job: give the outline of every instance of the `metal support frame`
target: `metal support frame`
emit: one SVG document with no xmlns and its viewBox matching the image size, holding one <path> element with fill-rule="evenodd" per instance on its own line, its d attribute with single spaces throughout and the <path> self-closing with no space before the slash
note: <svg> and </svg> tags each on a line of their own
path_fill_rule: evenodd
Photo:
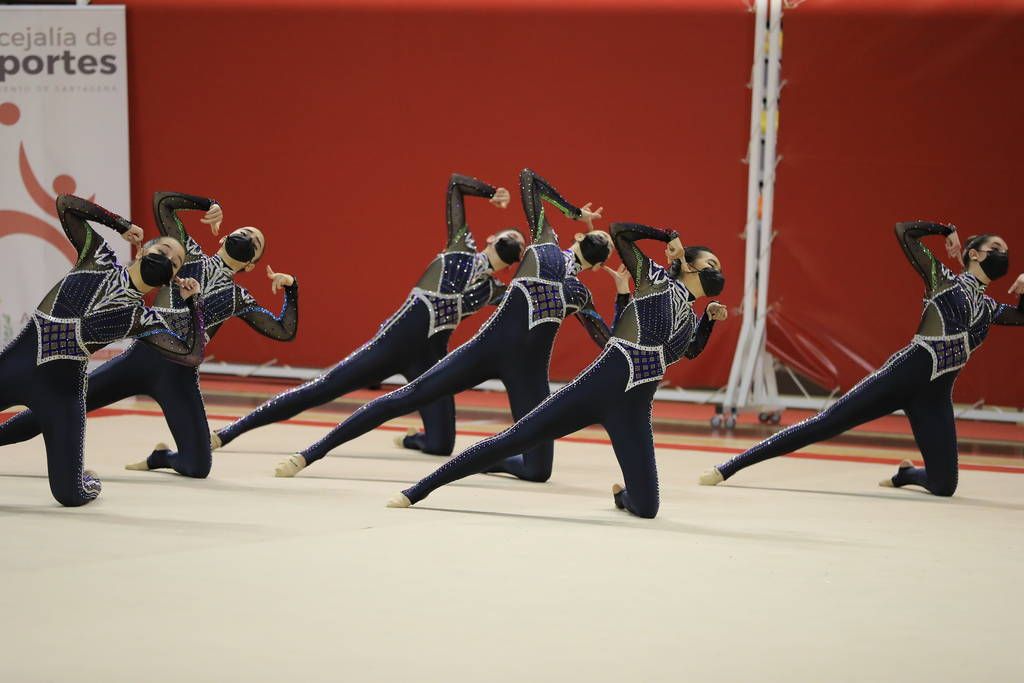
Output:
<svg viewBox="0 0 1024 683">
<path fill-rule="evenodd" d="M 773 206 L 775 171 L 777 164 L 778 103 L 781 86 L 782 0 L 756 0 L 753 10 L 755 15 L 754 54 L 750 81 L 751 95 L 750 137 L 747 157 L 748 169 L 747 217 L 744 233 L 746 248 L 741 330 L 735 351 L 724 399 L 720 409 L 725 417 L 717 416 L 712 425 L 734 426 L 736 412 L 753 408 L 778 412 L 779 405 L 775 374 L 775 361 L 765 350 L 771 246 L 773 235 Z"/>
</svg>

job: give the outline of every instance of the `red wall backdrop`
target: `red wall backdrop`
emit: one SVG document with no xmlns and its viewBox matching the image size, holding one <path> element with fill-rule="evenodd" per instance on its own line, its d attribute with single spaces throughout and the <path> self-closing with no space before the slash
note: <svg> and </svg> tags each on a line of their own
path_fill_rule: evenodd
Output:
<svg viewBox="0 0 1024 683">
<path fill-rule="evenodd" d="M 920 308 L 921 281 L 902 254 L 891 229 L 896 221 L 927 218 L 957 223 L 963 236 L 985 232 L 1000 232 L 1018 255 L 1010 265 L 1013 276 L 1024 271 L 1024 206 L 1021 201 L 1024 148 L 1024 97 L 1020 70 L 1024 60 L 1024 4 L 1017 2 L 848 2 L 813 0 L 786 14 L 783 59 L 784 88 L 781 102 L 780 163 L 776 189 L 776 225 L 780 237 L 774 242 L 771 298 L 785 315 L 845 342 L 876 367 L 914 333 Z M 1021 364 L 1024 329 L 993 327 L 984 346 L 959 378 L 954 395 L 959 400 L 1024 405 L 1024 371 Z M 1017 303 L 1007 293 L 1010 277 L 991 285 L 989 293 L 1005 303 Z M 839 364 L 844 387 L 864 372 L 848 363 Z M 945 255 L 941 238 L 929 243 L 937 255 Z"/>
<path fill-rule="evenodd" d="M 323 367 L 362 343 L 401 301 L 433 251 L 443 245 L 445 184 L 450 171 L 473 174 L 514 190 L 518 168 L 529 165 L 551 179 L 571 200 L 605 205 L 607 222 L 621 218 L 677 227 L 687 240 L 716 246 L 731 279 L 724 301 L 736 306 L 741 292 L 747 137 L 753 20 L 741 0 L 647 0 L 642 3 L 506 0 L 481 11 L 468 2 L 199 2 L 195 0 L 127 0 L 134 214 L 148 217 L 150 192 L 166 188 L 215 195 L 225 206 L 228 227 L 255 223 L 269 234 L 268 264 L 299 276 L 304 290 L 300 338 L 289 346 L 258 339 L 241 326 L 227 327 L 210 351 L 220 359 Z M 898 12 L 889 3 L 812 1 L 787 14 L 779 171 L 776 218 L 779 232 L 770 297 L 784 314 L 846 342 L 875 364 L 908 339 L 918 314 L 918 285 L 890 235 L 896 219 L 932 216 L 955 221 L 966 231 L 998 229 L 1014 242 L 1022 212 L 1014 202 L 1024 105 L 1013 63 L 1024 63 L 1024 14 L 987 2 L 985 15 L 958 10 L 969 2 L 911 2 Z M 1004 379 L 1024 338 L 999 329 L 957 386 L 960 396 L 1021 403 L 1018 391 Z M 669 379 L 691 387 L 724 385 L 739 324 L 736 318 L 723 325 L 700 361 L 675 365 Z M 597 352 L 572 322 L 560 334 L 552 366 L 552 378 L 569 378 Z M 470 207 L 470 224 L 479 238 L 506 224 L 524 224 L 517 204 L 503 213 L 481 202 Z M 605 274 L 588 274 L 603 312 L 610 313 L 612 290 Z M 254 273 L 242 279 L 260 298 L 270 299 L 266 282 Z M 454 341 L 466 339 L 484 318 L 478 315 L 459 330 Z M 861 369 L 842 365 L 840 380 L 848 386 Z M 566 242 L 577 225 L 561 220 L 555 225 Z M 366 285 L 382 267 L 394 276 Z"/>
</svg>

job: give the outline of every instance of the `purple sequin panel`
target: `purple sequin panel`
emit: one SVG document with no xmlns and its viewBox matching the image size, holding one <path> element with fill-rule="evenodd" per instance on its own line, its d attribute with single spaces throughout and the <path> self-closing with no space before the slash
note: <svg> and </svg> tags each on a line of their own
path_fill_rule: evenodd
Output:
<svg viewBox="0 0 1024 683">
<path fill-rule="evenodd" d="M 633 369 L 633 374 L 632 381 L 635 383 L 656 378 L 660 379 L 663 375 L 665 370 L 662 364 L 661 357 L 659 353 L 655 351 L 639 349 L 627 346 L 626 348 L 630 358 L 630 363 Z"/>
<path fill-rule="evenodd" d="M 434 313 L 434 328 L 440 328 L 451 325 L 456 325 L 459 321 L 459 312 L 458 299 L 446 297 L 438 297 L 428 292 L 424 292 L 423 296 L 429 301 Z"/>
<path fill-rule="evenodd" d="M 959 367 L 963 365 L 967 362 L 967 350 L 963 338 L 959 338 L 936 340 L 927 340 L 926 343 L 934 350 L 937 361 L 936 365 L 938 372 L 943 372 L 949 369 Z"/>
<path fill-rule="evenodd" d="M 40 317 L 36 317 L 40 336 L 39 341 L 40 355 L 43 360 L 54 357 L 61 356 L 84 357 L 83 353 L 77 342 L 76 327 L 73 322 L 56 322 Z"/>
<path fill-rule="evenodd" d="M 556 318 L 560 320 L 564 317 L 565 311 L 561 288 L 559 285 L 528 280 L 521 281 L 529 294 L 532 304 L 531 322 L 536 322 L 549 318 Z"/>
</svg>

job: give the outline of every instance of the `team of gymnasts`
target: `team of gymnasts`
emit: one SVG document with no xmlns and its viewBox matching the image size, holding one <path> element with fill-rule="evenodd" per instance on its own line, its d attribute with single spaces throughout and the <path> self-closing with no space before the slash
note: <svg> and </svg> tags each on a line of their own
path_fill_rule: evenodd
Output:
<svg viewBox="0 0 1024 683">
<path fill-rule="evenodd" d="M 343 444 L 399 416 L 418 410 L 424 426 L 396 440 L 399 447 L 447 457 L 454 449 L 456 416 L 453 395 L 492 378 L 504 383 L 515 422 L 510 428 L 473 445 L 388 501 L 390 507 L 412 506 L 443 485 L 479 472 L 502 472 L 536 483 L 551 477 L 554 439 L 599 423 L 608 432 L 625 484 L 612 486 L 613 504 L 644 519 L 657 516 L 659 495 L 651 416 L 655 392 L 669 364 L 699 356 L 728 309 L 712 299 L 724 289 L 723 265 L 711 247 L 684 245 L 677 231 L 635 223 L 612 223 L 607 232 L 594 227 L 603 209 L 571 203 L 534 171 L 525 169 L 518 180 L 529 236 L 511 228 L 488 236 L 479 250 L 466 222 L 466 197 L 478 197 L 503 210 L 512 202 L 509 190 L 458 174 L 451 176 L 446 195 L 447 241 L 398 308 L 367 342 L 315 379 L 275 397 L 227 427 L 209 433 L 197 372 L 207 343 L 228 319 L 238 317 L 259 333 L 281 342 L 295 339 L 299 318 L 299 286 L 295 277 L 265 268 L 273 292 L 283 291 L 284 303 L 276 315 L 233 280 L 237 273 L 254 269 L 266 250 L 266 236 L 254 227 L 242 227 L 223 237 L 211 256 L 186 232 L 177 212 L 199 210 L 214 236 L 219 236 L 224 211 L 213 198 L 157 192 L 153 209 L 160 236 L 144 242 L 142 228 L 86 200 L 65 194 L 57 198 L 58 219 L 78 254 L 74 268 L 49 291 L 23 330 L 0 354 L 0 410 L 19 404 L 29 408 L 0 425 L 0 446 L 43 434 L 51 492 L 63 506 L 81 506 L 98 497 L 103 484 L 84 464 L 85 413 L 130 396 L 147 395 L 158 401 L 176 445 L 158 444 L 145 459 L 126 466 L 134 471 L 170 468 L 187 477 L 205 478 L 211 469 L 213 451 L 255 428 L 274 423 L 400 373 L 409 383 L 362 406 L 321 439 L 277 465 L 276 476 L 291 477 Z M 956 377 L 993 325 L 1024 325 L 1024 273 L 1008 289 L 1020 298 L 1016 307 L 995 302 L 985 287 L 1009 273 L 1008 245 L 999 235 L 981 234 L 961 244 L 955 226 L 917 220 L 896 225 L 897 241 L 925 283 L 924 309 L 918 331 L 909 344 L 822 413 L 779 432 L 736 457 L 701 474 L 700 484 L 716 485 L 747 466 L 797 450 L 899 409 L 905 410 L 925 466 L 904 461 L 883 486 L 919 485 L 935 495 L 952 496 L 957 486 L 957 446 L 951 392 Z M 570 316 L 577 318 L 598 347 L 597 356 L 583 372 L 552 395 L 547 371 L 557 329 Z M 602 319 L 580 274 L 603 269 L 616 282 L 615 316 L 610 326 Z M 471 340 L 448 352 L 449 337 L 461 321 L 490 304 L 496 308 Z M 137 258 L 125 267 L 90 223 L 105 225 L 137 248 Z M 564 250 L 546 214 L 551 207 L 584 225 Z M 89 374 L 85 368 L 90 354 L 112 342 L 135 338 L 128 350 Z M 958 275 L 944 265 L 921 241 L 928 236 L 944 236 L 947 255 L 963 265 Z M 514 265 L 515 273 L 506 285 L 494 275 Z M 616 270 L 606 265 L 614 249 L 623 264 Z M 710 298 L 699 319 L 693 307 L 700 298 Z M 155 304 L 147 307 L 142 297 L 156 288 Z M 661 242 L 657 250 L 643 248 L 645 242 Z M 376 277 L 393 277 L 383 266 Z"/>
</svg>

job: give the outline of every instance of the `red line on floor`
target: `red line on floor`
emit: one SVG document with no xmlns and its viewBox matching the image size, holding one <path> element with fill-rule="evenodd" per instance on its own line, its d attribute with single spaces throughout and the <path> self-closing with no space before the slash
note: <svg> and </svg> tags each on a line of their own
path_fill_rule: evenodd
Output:
<svg viewBox="0 0 1024 683">
<path fill-rule="evenodd" d="M 829 461 L 897 465 L 902 459 L 865 456 L 842 455 L 808 452 L 798 452 L 784 457 Z M 661 449 L 695 451 L 735 455 L 743 451 L 726 447 L 655 442 L 655 447 Z M 90 417 L 105 417 L 135 415 L 144 416 L 161 416 L 162 412 L 157 410 L 135 409 L 103 408 L 90 413 Z M 962 463 L 958 467 L 963 470 L 1001 473 L 1024 474 L 1024 467 L 995 465 L 966 464 Z M 318 420 L 294 419 L 284 421 L 285 424 L 319 427 L 335 427 L 337 422 Z M 559 440 L 574 443 L 610 445 L 610 440 L 602 438 L 568 436 Z M 493 432 L 474 430 L 456 430 L 458 435 L 487 437 L 493 436 Z M 223 420 L 234 420 L 241 416 L 221 414 L 208 414 L 208 418 Z M 385 431 L 406 432 L 406 427 L 383 425 L 377 428 Z M 897 452 L 917 453 L 917 451 L 896 449 L 886 449 Z M 6 419 L 14 413 L 0 413 L 0 419 Z M 915 464 L 921 465 L 920 460 L 915 460 Z"/>
</svg>

